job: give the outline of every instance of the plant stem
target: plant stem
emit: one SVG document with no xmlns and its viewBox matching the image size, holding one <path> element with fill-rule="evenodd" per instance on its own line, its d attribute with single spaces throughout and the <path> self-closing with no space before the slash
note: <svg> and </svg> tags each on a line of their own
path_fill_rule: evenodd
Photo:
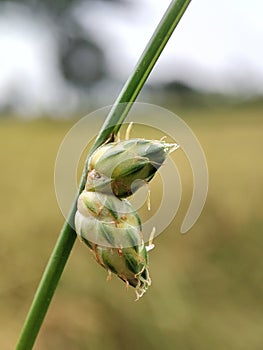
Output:
<svg viewBox="0 0 263 350">
<path fill-rule="evenodd" d="M 87 166 L 88 160 L 93 151 L 110 138 L 117 133 L 143 86 L 150 73 L 167 42 L 191 0 L 178 0 L 172 2 L 164 15 L 137 64 L 133 72 L 121 92 L 108 115 L 94 144 L 89 153 L 83 172 L 78 193 L 72 207 L 67 220 L 64 224 L 54 249 L 51 255 L 35 295 L 26 319 L 17 344 L 16 350 L 30 350 L 33 346 L 60 278 L 73 246 L 76 239 L 76 234 L 74 228 L 74 219 L 77 203 L 77 198 L 84 188 L 87 174 Z"/>
<path fill-rule="evenodd" d="M 116 134 L 120 128 L 129 111 L 137 97 L 153 68 L 165 46 L 185 11 L 191 1 L 192 0 L 179 0 L 175 1 L 172 1 L 152 36 L 145 49 L 138 61 L 131 76 L 127 81 L 115 102 L 100 132 L 99 137 L 103 136 L 106 130 L 110 130 Z"/>
</svg>

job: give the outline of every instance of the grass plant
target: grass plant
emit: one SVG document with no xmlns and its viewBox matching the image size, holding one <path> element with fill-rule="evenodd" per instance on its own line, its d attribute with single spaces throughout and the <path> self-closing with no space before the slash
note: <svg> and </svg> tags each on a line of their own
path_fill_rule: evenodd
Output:
<svg viewBox="0 0 263 350">
<path fill-rule="evenodd" d="M 190 2 L 190 0 L 177 0 L 172 1 L 145 49 L 134 70 L 114 104 L 105 121 L 97 138 L 88 155 L 86 165 L 91 155 L 97 148 L 114 135 L 116 135 L 143 86 L 159 57 L 166 44 Z M 67 219 L 62 229 L 38 287 L 30 309 L 28 313 L 17 344 L 16 350 L 30 350 L 33 346 L 47 311 L 61 275 L 68 259 L 76 238 L 76 234 L 74 228 L 74 218 L 76 210 L 76 203 L 78 195 L 82 192 L 86 181 L 87 173 L 87 166 L 85 166 L 83 172 L 78 192 Z"/>
</svg>

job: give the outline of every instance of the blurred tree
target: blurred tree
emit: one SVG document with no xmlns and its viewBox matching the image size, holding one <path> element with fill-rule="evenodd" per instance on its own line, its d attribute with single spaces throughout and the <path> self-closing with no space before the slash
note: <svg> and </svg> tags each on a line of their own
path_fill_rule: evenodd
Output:
<svg viewBox="0 0 263 350">
<path fill-rule="evenodd" d="M 62 46 L 60 54 L 61 55 L 60 59 L 62 72 L 65 78 L 76 85 L 85 87 L 93 83 L 102 78 L 106 75 L 105 66 L 104 56 L 103 52 L 91 39 L 86 37 L 74 36 L 76 37 L 68 37 L 66 43 Z"/>
<path fill-rule="evenodd" d="M 104 52 L 103 50 L 86 31 L 84 32 L 80 25 L 71 18 L 66 18 L 60 27 L 59 43 L 58 44 L 59 48 L 58 52 L 61 71 L 65 79 L 72 84 L 80 88 L 84 88 L 89 86 L 106 76 L 106 65 Z"/>
<path fill-rule="evenodd" d="M 61 72 L 64 77 L 69 83 L 78 88 L 84 88 L 89 86 L 103 78 L 107 75 L 104 48 L 100 47 L 96 41 L 88 31 L 87 28 L 82 28 L 81 24 L 73 13 L 76 7 L 84 3 L 105 2 L 115 3 L 122 6 L 128 0 L 85 0 L 81 1 L 75 0 L 44 0 L 46 1 L 36 0 L 8 1 L 4 0 L 0 0 L 3 3 L 14 3 L 28 7 L 37 15 L 42 14 L 49 17 L 57 31 L 56 35 L 58 47 L 58 59 Z"/>
</svg>

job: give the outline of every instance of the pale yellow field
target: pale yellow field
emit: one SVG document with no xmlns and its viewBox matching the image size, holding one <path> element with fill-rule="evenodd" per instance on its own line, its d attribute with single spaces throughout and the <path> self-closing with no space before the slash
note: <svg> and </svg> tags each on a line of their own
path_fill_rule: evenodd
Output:
<svg viewBox="0 0 263 350">
<path fill-rule="evenodd" d="M 263 261 L 262 257 L 263 235 L 263 165 L 262 161 L 263 141 L 263 110 L 258 108 L 231 109 L 184 112 L 180 114 L 199 138 L 207 158 L 210 181 L 208 199 L 201 217 L 187 235 L 179 235 L 179 228 L 190 198 L 191 188 L 190 173 L 184 157 L 179 153 L 173 155 L 183 177 L 183 200 L 178 215 L 165 232 L 156 239 L 156 246 L 150 257 L 150 268 L 153 284 L 145 296 L 136 303 L 132 289 L 127 292 L 123 283 L 115 277 L 107 284 L 105 271 L 94 262 L 86 247 L 77 241 L 35 346 L 37 350 L 131 349 L 200 350 L 261 350 L 263 345 L 262 331 L 263 327 Z M 65 134 L 74 122 L 57 122 L 45 120 L 25 122 L 5 119 L 0 121 L 0 162 L 1 166 L 0 183 L 1 240 L 0 253 L 1 272 L 0 283 L 0 349 L 6 350 L 13 349 L 25 316 L 45 265 L 63 223 L 63 218 L 57 205 L 53 186 L 53 173 L 57 150 Z M 158 201 L 158 188 L 152 190 L 153 207 Z"/>
</svg>

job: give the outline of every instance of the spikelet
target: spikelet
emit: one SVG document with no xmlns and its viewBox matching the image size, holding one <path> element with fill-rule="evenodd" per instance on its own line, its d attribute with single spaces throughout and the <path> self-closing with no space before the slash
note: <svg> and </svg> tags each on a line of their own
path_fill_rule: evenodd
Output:
<svg viewBox="0 0 263 350">
<path fill-rule="evenodd" d="M 149 182 L 170 153 L 179 147 L 176 143 L 170 144 L 162 141 L 138 139 L 132 139 L 123 141 L 112 142 L 101 146 L 92 154 L 88 164 L 88 175 L 84 191 L 79 195 L 77 210 L 75 217 L 75 229 L 80 239 L 89 247 L 98 263 L 108 271 L 108 278 L 113 272 L 127 284 L 135 288 L 137 299 L 142 296 L 151 284 L 148 268 L 149 264 L 148 251 L 153 248 L 152 239 L 147 248 L 143 242 L 141 221 L 139 215 L 126 198 L 131 195 L 142 186 L 144 182 Z"/>
<path fill-rule="evenodd" d="M 83 191 L 79 197 L 78 202 L 78 210 L 76 214 L 75 224 L 77 232 L 80 236 L 86 240 L 102 246 L 113 248 L 114 247 L 119 248 L 135 246 L 142 244 L 141 221 L 136 211 L 128 201 L 129 200 L 121 200 L 112 195 L 107 195 L 97 192 Z"/>
<path fill-rule="evenodd" d="M 91 157 L 88 166 L 89 174 L 87 179 L 86 190 L 91 191 L 96 191 L 115 195 L 119 198 L 125 198 L 131 195 L 143 185 L 143 181 L 148 182 L 151 180 L 158 169 L 163 163 L 169 154 L 179 147 L 176 143 L 165 143 L 164 141 L 137 139 L 124 140 L 126 141 L 114 142 L 103 145 L 96 150 Z"/>
<path fill-rule="evenodd" d="M 76 231 L 80 238 L 92 251 L 97 262 L 108 271 L 108 274 L 114 273 L 129 285 L 134 287 L 138 298 L 144 294 L 151 282 L 148 270 L 148 254 L 142 238 L 141 225 L 140 219 L 137 213 L 130 203 L 126 200 L 121 200 L 112 195 L 107 195 L 95 192 L 83 191 L 78 200 L 78 210 L 75 217 L 75 225 Z"/>
</svg>

